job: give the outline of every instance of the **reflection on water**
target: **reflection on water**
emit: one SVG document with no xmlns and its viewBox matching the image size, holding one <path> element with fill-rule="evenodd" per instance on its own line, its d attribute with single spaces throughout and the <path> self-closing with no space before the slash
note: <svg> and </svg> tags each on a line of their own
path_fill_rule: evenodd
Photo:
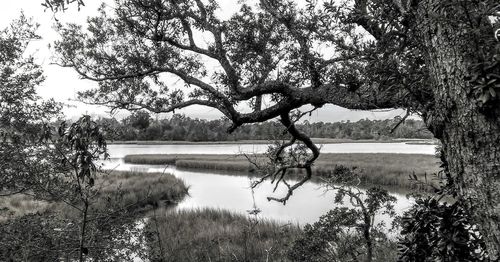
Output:
<svg viewBox="0 0 500 262">
<path fill-rule="evenodd" d="M 250 180 L 247 176 L 229 175 L 224 175 L 211 172 L 195 172 L 179 170 L 174 167 L 169 167 L 154 165 L 136 165 L 123 163 L 122 159 L 113 159 L 105 163 L 105 168 L 123 171 L 158 172 L 170 173 L 183 180 L 190 187 L 189 192 L 190 196 L 186 197 L 176 208 L 182 209 L 203 208 L 208 207 L 226 209 L 235 212 L 245 214 L 254 204 L 250 187 Z M 267 196 L 283 196 L 286 188 L 280 188 L 273 194 L 273 186 L 268 182 L 262 184 L 254 190 L 255 205 L 263 212 L 259 215 L 263 218 L 268 218 L 285 222 L 298 223 L 302 225 L 317 221 L 319 217 L 334 207 L 334 192 L 326 192 L 319 183 L 309 182 L 296 190 L 286 205 L 272 201 L 267 201 Z M 398 200 L 395 206 L 396 211 L 400 213 L 409 208 L 412 203 L 403 194 L 392 193 Z M 387 220 L 387 217 L 380 217 L 381 220 Z"/>
<path fill-rule="evenodd" d="M 261 144 L 193 144 L 181 145 L 177 144 L 169 145 L 160 145 L 114 144 L 107 147 L 112 158 L 121 158 L 129 154 L 227 154 L 250 153 L 264 153 L 269 145 Z M 435 154 L 436 145 L 424 144 L 409 144 L 401 142 L 402 143 L 350 143 L 328 144 L 321 145 L 321 153 L 388 153 L 411 154 Z"/>
</svg>

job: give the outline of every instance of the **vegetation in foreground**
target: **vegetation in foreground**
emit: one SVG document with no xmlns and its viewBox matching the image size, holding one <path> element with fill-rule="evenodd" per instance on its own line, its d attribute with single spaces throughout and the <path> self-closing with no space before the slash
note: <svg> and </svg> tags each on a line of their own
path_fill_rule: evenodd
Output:
<svg viewBox="0 0 500 262">
<path fill-rule="evenodd" d="M 170 203 L 177 202 L 187 194 L 188 187 L 182 181 L 169 174 L 155 173 L 145 175 L 137 172 L 114 172 L 110 174 L 100 176 L 96 183 L 101 189 L 90 208 L 87 217 L 87 239 L 90 243 L 85 248 L 85 256 L 100 261 L 113 261 L 117 259 L 128 259 L 131 251 L 141 249 L 140 245 L 131 241 L 132 236 L 143 234 L 136 227 L 135 221 L 149 208 L 156 208 L 160 202 Z M 45 210 L 15 210 L 19 213 L 24 215 L 12 216 L 0 223 L 0 261 L 54 261 L 60 259 L 74 259 L 79 250 L 79 211 L 64 202 L 44 203 Z M 31 198 L 26 198 L 26 203 L 22 202 L 17 205 L 21 207 L 31 207 Z M 11 201 L 3 200 L 6 204 L 18 199 L 25 199 L 13 195 Z"/>
<path fill-rule="evenodd" d="M 397 261 L 398 253 L 397 246 L 397 242 L 390 238 L 378 228 L 378 229 L 371 228 L 368 235 L 363 234 L 362 229 L 365 225 L 363 219 L 363 212 L 354 209 L 343 208 L 334 208 L 319 218 L 317 222 L 305 226 L 301 235 L 293 244 L 289 251 L 288 256 L 292 261 L 303 262 L 355 261 L 378 261 L 382 262 L 393 261 Z"/>
<path fill-rule="evenodd" d="M 360 178 L 364 184 L 378 185 L 407 188 L 408 189 L 419 187 L 420 186 L 409 179 L 409 175 L 415 174 L 419 180 L 423 181 L 427 178 L 431 183 L 431 174 L 439 172 L 438 160 L 435 156 L 416 154 L 388 154 L 384 153 L 370 154 L 321 154 L 313 167 L 313 171 L 316 177 L 325 177 L 333 173 L 337 166 L 357 167 Z M 124 162 L 136 164 L 169 165 L 175 165 L 179 168 L 192 169 L 200 169 L 222 171 L 251 172 L 255 171 L 255 167 L 250 164 L 247 158 L 243 156 L 225 155 L 198 155 L 166 154 L 164 155 L 128 155 L 124 158 Z M 265 161 L 266 159 L 262 154 L 256 157 L 256 161 Z"/>
<path fill-rule="evenodd" d="M 208 261 L 287 261 L 287 253 L 292 243 L 301 233 L 300 227 L 292 225 L 283 225 L 273 221 L 255 220 L 244 215 L 232 213 L 226 210 L 206 209 L 198 210 L 184 210 L 167 212 L 166 216 L 152 217 L 146 227 L 148 238 L 148 245 L 153 255 L 153 261 L 183 261 L 187 262 Z"/>
</svg>

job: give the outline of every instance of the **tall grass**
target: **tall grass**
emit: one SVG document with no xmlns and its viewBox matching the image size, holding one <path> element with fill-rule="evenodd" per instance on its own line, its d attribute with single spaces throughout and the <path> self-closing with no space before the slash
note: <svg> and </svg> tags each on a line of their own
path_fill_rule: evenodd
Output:
<svg viewBox="0 0 500 262">
<path fill-rule="evenodd" d="M 8 219 L 14 218 L 30 214 L 39 212 L 43 212 L 49 206 L 49 202 L 37 200 L 32 197 L 32 196 L 17 194 L 16 195 L 0 197 L 0 222 L 6 221 Z"/>
<path fill-rule="evenodd" d="M 145 173 L 132 171 L 130 172 L 114 172 L 102 177 L 104 187 L 101 194 L 106 195 L 119 193 L 127 198 L 122 204 L 125 205 L 139 202 L 140 203 L 159 201 L 176 202 L 182 199 L 188 193 L 188 188 L 182 180 L 170 174 L 158 173 Z"/>
<path fill-rule="evenodd" d="M 160 173 L 150 173 L 118 171 L 113 171 L 112 173 L 99 175 L 95 186 L 99 188 L 98 193 L 91 206 L 92 213 L 100 213 L 113 212 L 113 210 L 120 210 L 132 214 L 137 211 L 141 212 L 145 209 L 155 208 L 162 204 L 170 204 L 178 202 L 188 194 L 188 188 L 183 181 L 170 174 Z M 62 203 L 57 203 L 55 210 L 62 210 L 65 215 L 76 211 Z"/>
<path fill-rule="evenodd" d="M 123 158 L 125 163 L 140 164 L 161 165 L 175 165 L 176 161 L 180 158 L 178 156 L 174 155 L 162 155 L 153 154 L 149 155 L 127 155 Z"/>
<path fill-rule="evenodd" d="M 368 184 L 407 188 L 415 188 L 421 186 L 408 178 L 414 174 L 421 180 L 432 180 L 431 174 L 435 173 L 439 171 L 439 160 L 433 155 L 411 154 L 369 153 L 355 153 L 336 154 L 331 153 L 329 154 L 321 154 L 315 163 L 313 169 L 313 173 L 316 178 L 326 177 L 334 171 L 336 165 L 342 165 L 350 167 L 357 167 L 363 183 Z M 253 171 L 254 167 L 250 165 L 246 158 L 242 156 L 226 155 L 129 155 L 125 157 L 125 162 L 137 164 L 170 165 L 175 165 L 179 168 L 192 169 L 201 169 L 219 171 L 246 172 Z M 290 170 L 290 174 L 301 175 L 301 170 Z M 263 156 L 257 156 L 257 161 L 265 161 Z"/>
<path fill-rule="evenodd" d="M 284 225 L 271 221 L 255 221 L 243 215 L 233 213 L 224 210 L 208 209 L 195 210 L 167 211 L 166 216 L 152 217 L 146 227 L 148 234 L 148 244 L 154 261 L 183 261 L 187 262 L 196 261 L 287 261 L 286 252 L 293 241 L 300 235 L 301 231 L 298 226 Z"/>
</svg>

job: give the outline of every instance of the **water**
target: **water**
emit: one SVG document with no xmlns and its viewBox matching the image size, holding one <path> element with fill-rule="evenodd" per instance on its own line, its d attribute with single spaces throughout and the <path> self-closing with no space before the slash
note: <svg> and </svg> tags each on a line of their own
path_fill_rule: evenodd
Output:
<svg viewBox="0 0 500 262">
<path fill-rule="evenodd" d="M 297 189 L 286 205 L 272 201 L 267 201 L 268 196 L 282 197 L 287 192 L 285 188 L 281 187 L 273 194 L 274 185 L 266 181 L 252 192 L 250 188 L 250 179 L 246 176 L 222 174 L 211 171 L 199 172 L 179 170 L 171 166 L 125 164 L 121 158 L 114 158 L 106 163 L 106 168 L 125 171 L 158 172 L 170 173 L 183 180 L 190 188 L 190 195 L 177 205 L 177 209 L 212 208 L 225 209 L 245 215 L 254 205 L 261 210 L 260 217 L 302 225 L 314 222 L 329 210 L 335 207 L 333 200 L 335 193 L 331 191 L 326 192 L 324 187 L 320 183 L 309 182 Z M 259 153 L 266 149 L 266 145 L 241 145 L 225 144 L 223 145 L 110 145 L 110 152 L 112 157 L 122 157 L 128 154 L 156 154 L 160 153 L 197 154 L 236 154 L 242 151 Z M 322 152 L 331 153 L 371 153 L 375 152 L 394 153 L 411 153 L 430 154 L 435 151 L 435 145 L 416 145 L 401 143 L 350 143 L 346 144 L 328 144 L 323 146 Z M 402 213 L 412 205 L 412 201 L 406 198 L 404 194 L 391 192 L 397 199 L 395 206 L 397 213 Z M 388 217 L 380 217 L 379 220 L 388 220 Z"/>
<path fill-rule="evenodd" d="M 108 146 L 108 150 L 112 158 L 121 158 L 129 154 L 228 154 L 251 153 L 264 153 L 269 145 L 263 144 L 189 144 L 183 145 L 179 144 L 163 145 L 118 144 L 113 144 Z M 398 143 L 349 143 L 327 144 L 320 145 L 322 153 L 388 153 L 411 154 L 435 154 L 435 145 L 425 144 L 411 144 L 400 142 Z"/>
</svg>

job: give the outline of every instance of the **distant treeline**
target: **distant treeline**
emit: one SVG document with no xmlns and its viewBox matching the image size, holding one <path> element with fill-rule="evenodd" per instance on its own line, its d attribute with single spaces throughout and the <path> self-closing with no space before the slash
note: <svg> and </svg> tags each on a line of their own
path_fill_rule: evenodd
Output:
<svg viewBox="0 0 500 262">
<path fill-rule="evenodd" d="M 174 115 L 169 119 L 154 119 L 146 112 L 139 111 L 120 121 L 113 118 L 101 118 L 97 121 L 107 130 L 109 139 L 117 141 L 145 140 L 174 141 L 224 141 L 247 140 L 269 140 L 283 137 L 284 129 L 279 122 L 268 122 L 244 125 L 240 127 L 231 134 L 226 133 L 231 122 L 223 120 L 210 120 L 194 119 L 181 115 Z M 397 117 L 393 119 L 381 120 L 371 120 L 365 119 L 354 122 L 349 121 L 329 123 L 320 122 L 310 123 L 306 121 L 296 126 L 303 132 L 314 138 L 357 139 L 372 139 L 413 138 L 432 138 L 432 134 L 426 130 L 423 121 L 419 120 L 408 119 L 402 123 L 391 133 L 392 129 L 400 122 L 401 118 Z"/>
</svg>

